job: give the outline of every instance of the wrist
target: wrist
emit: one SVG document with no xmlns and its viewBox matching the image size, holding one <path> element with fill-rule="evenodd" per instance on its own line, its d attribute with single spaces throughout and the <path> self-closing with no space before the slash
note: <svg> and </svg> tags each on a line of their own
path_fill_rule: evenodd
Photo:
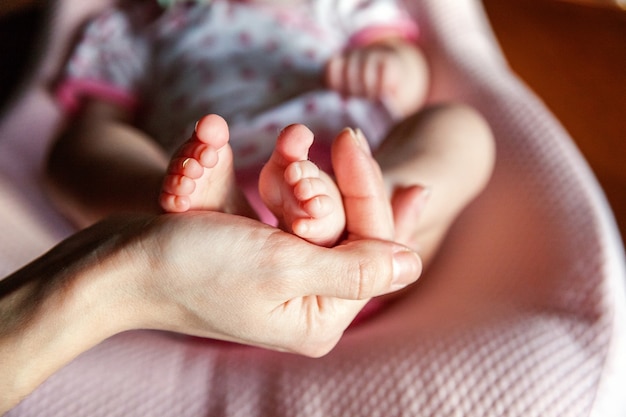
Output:
<svg viewBox="0 0 626 417">
<path fill-rule="evenodd" d="M 129 281 L 135 263 L 128 263 L 125 254 L 118 250 L 119 233 L 111 232 L 111 228 L 98 226 L 87 230 L 66 241 L 35 261 L 0 282 L 0 373 L 6 377 L 0 379 L 0 414 L 12 407 L 54 373 L 78 356 L 110 336 L 130 328 L 132 312 L 132 302 L 128 300 L 133 292 L 123 280 Z"/>
<path fill-rule="evenodd" d="M 24 268 L 7 279 L 8 287 L 2 288 L 1 301 L 2 306 L 1 313 L 3 323 L 0 326 L 0 373 L 4 376 L 0 382 L 0 414 L 15 405 L 49 377 L 76 357 L 106 337 L 94 319 L 95 315 L 94 301 L 80 289 L 78 275 L 59 268 L 52 273 L 32 265 Z M 49 257 L 40 258 L 50 266 Z"/>
</svg>

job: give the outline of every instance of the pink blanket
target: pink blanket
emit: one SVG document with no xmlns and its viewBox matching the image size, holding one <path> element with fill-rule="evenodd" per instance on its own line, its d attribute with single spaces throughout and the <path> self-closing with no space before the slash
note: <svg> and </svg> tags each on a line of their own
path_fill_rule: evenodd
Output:
<svg viewBox="0 0 626 417">
<path fill-rule="evenodd" d="M 455 224 L 437 259 L 414 293 L 370 321 L 348 331 L 335 350 L 320 360 L 157 332 L 140 331 L 121 334 L 85 353 L 51 378 L 7 415 L 12 416 L 450 416 L 626 416 L 626 401 L 622 392 L 626 382 L 626 277 L 623 249 L 611 214 L 599 186 L 567 134 L 539 100 L 510 72 L 487 24 L 479 2 L 468 0 L 415 0 L 410 3 L 422 31 L 423 40 L 435 73 L 433 100 L 454 99 L 472 104 L 486 116 L 496 133 L 498 158 L 495 174 L 486 191 Z M 72 232 L 72 227 L 51 208 L 37 182 L 46 145 L 59 113 L 37 81 L 0 126 L 0 276 L 9 273 Z M 60 4 L 83 5 L 90 3 L 69 0 Z M 60 52 L 53 48 L 48 63 Z M 58 18 L 69 19 L 64 8 Z"/>
</svg>

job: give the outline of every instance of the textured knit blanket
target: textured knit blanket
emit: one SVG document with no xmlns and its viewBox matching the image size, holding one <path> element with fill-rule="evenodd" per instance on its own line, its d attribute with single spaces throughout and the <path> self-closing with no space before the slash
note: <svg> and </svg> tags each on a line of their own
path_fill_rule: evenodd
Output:
<svg viewBox="0 0 626 417">
<path fill-rule="evenodd" d="M 497 162 L 494 177 L 485 191 L 456 222 L 431 268 L 412 294 L 366 322 L 347 331 L 340 344 L 327 356 L 317 359 L 151 331 L 128 332 L 107 340 L 68 364 L 7 415 L 12 416 L 180 416 L 338 416 L 626 416 L 626 300 L 624 254 L 610 210 L 594 176 L 565 131 L 536 96 L 510 71 L 490 29 L 480 3 L 472 0 L 412 0 L 410 4 L 420 27 L 423 45 L 433 65 L 434 87 L 432 100 L 452 99 L 472 104 L 489 120 L 497 139 Z M 12 272 L 74 231 L 55 211 L 43 193 L 38 181 L 46 147 L 60 114 L 42 84 L 64 50 L 53 43 L 39 75 L 0 125 L 0 277 Z M 58 17 L 55 39 L 61 43 L 96 2 L 62 0 Z"/>
</svg>

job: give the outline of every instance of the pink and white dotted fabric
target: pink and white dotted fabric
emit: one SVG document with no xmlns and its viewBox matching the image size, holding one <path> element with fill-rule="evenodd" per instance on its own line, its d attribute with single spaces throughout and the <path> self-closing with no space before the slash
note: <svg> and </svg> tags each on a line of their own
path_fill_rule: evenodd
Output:
<svg viewBox="0 0 626 417">
<path fill-rule="evenodd" d="M 207 3 L 175 5 L 156 18 L 149 17 L 154 13 L 153 3 L 145 2 L 140 6 L 129 4 L 108 10 L 89 23 L 70 60 L 59 89 L 59 97 L 68 108 L 79 106 L 82 97 L 87 96 L 107 100 L 131 109 L 139 106 L 141 115 L 139 125 L 168 150 L 174 150 L 192 133 L 195 122 L 206 113 L 218 113 L 228 121 L 236 167 L 247 167 L 264 163 L 272 152 L 278 129 L 296 122 L 306 124 L 316 134 L 317 142 L 329 142 L 344 126 L 359 126 L 374 143 L 378 143 L 391 125 L 393 118 L 382 104 L 363 99 L 348 98 L 326 89 L 323 80 L 326 61 L 346 47 L 376 36 L 378 32 L 392 30 L 400 36 L 413 39 L 417 36 L 417 25 L 396 0 L 316 0 L 300 1 L 286 7 L 271 1 L 247 1 L 213 0 Z"/>
<path fill-rule="evenodd" d="M 414 0 L 410 4 L 435 73 L 432 100 L 455 99 L 475 105 L 490 122 L 496 134 L 498 158 L 494 176 L 485 193 L 457 220 L 436 261 L 411 294 L 363 324 L 348 330 L 336 349 L 322 359 L 309 359 L 293 355 L 151 331 L 135 331 L 113 337 L 74 360 L 7 414 L 12 417 L 37 416 L 342 416 L 626 416 L 626 301 L 624 253 L 611 213 L 595 179 L 569 137 L 543 104 L 513 75 L 503 59 L 485 19 L 480 2 L 469 0 Z M 73 231 L 42 196 L 37 183 L 43 151 L 60 114 L 49 94 L 35 83 L 0 126 L 0 273 L 6 274 L 33 258 Z M 36 113 L 39 123 L 31 123 Z"/>
</svg>

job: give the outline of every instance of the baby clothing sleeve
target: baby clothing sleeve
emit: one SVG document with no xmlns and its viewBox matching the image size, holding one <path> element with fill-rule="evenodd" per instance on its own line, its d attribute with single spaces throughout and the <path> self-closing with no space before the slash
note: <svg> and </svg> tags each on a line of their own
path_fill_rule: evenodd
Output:
<svg viewBox="0 0 626 417">
<path fill-rule="evenodd" d="M 57 97 L 60 104 L 67 112 L 72 113 L 79 109 L 84 98 L 95 98 L 113 103 L 131 111 L 135 109 L 142 83 L 146 78 L 148 68 L 149 50 L 146 36 L 139 28 L 133 27 L 130 17 L 120 9 L 110 9 L 93 20 L 87 25 L 67 64 L 63 75 L 57 87 Z"/>
<path fill-rule="evenodd" d="M 418 28 L 415 21 L 408 12 L 402 0 L 334 0 L 336 5 L 338 24 L 347 34 L 349 39 L 349 46 L 367 45 L 381 38 L 386 37 L 392 34 L 410 41 L 415 41 L 418 36 Z"/>
</svg>

